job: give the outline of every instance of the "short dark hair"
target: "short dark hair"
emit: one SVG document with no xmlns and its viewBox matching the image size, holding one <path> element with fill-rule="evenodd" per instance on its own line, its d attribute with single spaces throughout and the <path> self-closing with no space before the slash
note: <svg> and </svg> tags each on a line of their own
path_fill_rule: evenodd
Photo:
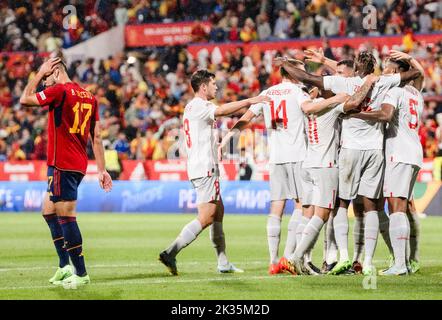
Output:
<svg viewBox="0 0 442 320">
<path fill-rule="evenodd" d="M 57 66 L 61 65 L 61 69 L 65 69 L 64 70 L 67 74 L 68 70 L 68 69 L 65 62 L 62 60 L 57 64 Z"/>
<path fill-rule="evenodd" d="M 405 72 L 409 70 L 410 69 L 410 65 L 407 61 L 403 60 L 396 60 L 391 58 L 387 61 L 390 62 L 395 63 L 398 67 L 398 72 Z"/>
<path fill-rule="evenodd" d="M 304 65 L 304 62 L 301 61 L 296 59 L 288 59 L 288 62 L 292 65 L 296 67 L 301 66 L 299 65 Z M 285 78 L 292 79 L 292 78 L 288 72 L 283 68 L 285 67 L 281 67 L 280 70 L 281 76 Z"/>
<path fill-rule="evenodd" d="M 345 59 L 340 61 L 337 63 L 337 66 L 344 65 L 349 68 L 353 69 L 354 67 L 354 61 L 349 59 Z"/>
<path fill-rule="evenodd" d="M 358 69 L 358 71 L 363 73 L 364 74 L 370 74 L 374 72 L 375 64 L 376 64 L 376 60 L 372 52 L 366 51 L 361 51 L 356 58 L 356 65 L 362 69 Z"/>
<path fill-rule="evenodd" d="M 193 73 L 191 77 L 191 84 L 192 88 L 195 93 L 199 90 L 202 84 L 207 84 L 209 83 L 211 79 L 215 78 L 214 74 L 205 69 L 201 69 Z"/>
</svg>

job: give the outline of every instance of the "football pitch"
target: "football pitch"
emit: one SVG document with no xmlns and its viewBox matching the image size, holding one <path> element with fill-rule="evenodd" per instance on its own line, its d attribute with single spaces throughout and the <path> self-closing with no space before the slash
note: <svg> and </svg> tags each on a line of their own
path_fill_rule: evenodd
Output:
<svg viewBox="0 0 442 320">
<path fill-rule="evenodd" d="M 206 229 L 196 241 L 182 251 L 177 257 L 179 276 L 171 276 L 163 265 L 157 261 L 158 254 L 176 237 L 183 226 L 192 219 L 194 215 L 153 214 L 80 214 L 78 219 L 84 241 L 84 252 L 91 285 L 77 290 L 68 290 L 50 285 L 48 280 L 55 272 L 58 262 L 47 225 L 38 213 L 2 214 L 0 216 L 0 299 L 156 299 L 179 300 L 183 299 L 234 300 L 276 299 L 280 300 L 321 299 L 442 299 L 442 251 L 441 240 L 442 218 L 430 217 L 421 220 L 421 271 L 416 275 L 400 277 L 377 277 L 368 281 L 370 289 L 364 289 L 364 276 L 292 276 L 287 274 L 272 276 L 267 275 L 268 261 L 266 230 L 266 215 L 226 215 L 224 225 L 229 260 L 246 271 L 242 274 L 217 274 L 216 269 L 216 257 L 209 238 L 209 233 Z M 378 270 L 387 266 L 387 249 L 380 236 L 374 262 Z M 322 261 L 322 235 L 315 247 L 313 261 L 319 267 Z M 283 252 L 289 215 L 285 215 L 283 221 L 280 255 Z M 352 253 L 352 218 L 350 229 L 349 252 Z"/>
</svg>

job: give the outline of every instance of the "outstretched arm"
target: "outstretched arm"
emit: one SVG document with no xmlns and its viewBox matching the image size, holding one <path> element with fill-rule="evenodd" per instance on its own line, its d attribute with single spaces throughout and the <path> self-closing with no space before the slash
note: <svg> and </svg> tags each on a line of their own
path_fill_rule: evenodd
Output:
<svg viewBox="0 0 442 320">
<path fill-rule="evenodd" d="M 330 98 L 319 101 L 314 102 L 312 101 L 307 101 L 303 103 L 302 102 L 301 108 L 304 112 L 305 113 L 317 113 L 321 111 L 334 105 L 342 103 L 346 101 L 349 97 L 348 95 L 344 93 L 340 93 Z"/>
<path fill-rule="evenodd" d="M 290 75 L 292 77 L 306 84 L 309 84 L 317 87 L 320 89 L 324 89 L 323 78 L 322 76 L 318 76 L 310 74 L 296 67 L 289 63 L 286 57 L 282 58 L 283 57 L 278 57 L 273 60 L 275 65 L 278 66 L 282 66 Z"/>
<path fill-rule="evenodd" d="M 255 104 L 263 102 L 270 102 L 270 98 L 264 95 L 261 95 L 251 98 L 224 104 L 216 108 L 215 113 L 215 117 L 229 115 L 234 113 L 245 107 L 247 107 L 253 104 Z"/>
<path fill-rule="evenodd" d="M 218 160 L 221 161 L 222 159 L 222 150 L 232 137 L 234 137 L 236 133 L 243 130 L 246 126 L 255 116 L 255 115 L 252 111 L 248 110 L 235 124 L 223 138 L 218 148 Z"/>
<path fill-rule="evenodd" d="M 36 96 L 36 90 L 38 85 L 44 77 L 49 76 L 53 72 L 55 67 L 61 60 L 60 58 L 52 58 L 45 62 L 44 62 L 36 74 L 28 83 L 25 87 L 19 101 L 22 105 L 29 106 L 39 106 L 40 104 Z"/>
<path fill-rule="evenodd" d="M 322 64 L 326 66 L 331 69 L 335 74 L 337 70 L 337 66 L 338 62 L 334 60 L 328 58 L 324 55 L 322 47 L 318 49 L 320 50 L 312 50 L 310 49 L 304 50 L 305 58 L 306 56 L 306 61 Z"/>
<path fill-rule="evenodd" d="M 345 102 L 344 107 L 344 112 L 354 109 L 361 105 L 367 95 L 373 87 L 375 83 L 379 80 L 379 76 L 375 76 L 374 74 L 370 74 L 367 78 L 363 85 L 358 90 L 355 94 L 352 95 L 350 99 Z"/>
<path fill-rule="evenodd" d="M 362 119 L 363 120 L 381 122 L 389 122 L 393 118 L 394 110 L 395 110 L 393 105 L 387 104 L 382 104 L 381 108 L 380 110 L 365 112 L 356 113 L 351 115 L 350 117 Z"/>
</svg>

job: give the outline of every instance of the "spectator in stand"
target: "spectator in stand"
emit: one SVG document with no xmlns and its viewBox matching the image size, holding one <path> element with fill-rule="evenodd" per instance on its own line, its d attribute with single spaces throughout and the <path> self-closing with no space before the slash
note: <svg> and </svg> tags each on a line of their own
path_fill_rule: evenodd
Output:
<svg viewBox="0 0 442 320">
<path fill-rule="evenodd" d="M 239 34 L 238 21 L 238 17 L 234 16 L 233 16 L 230 18 L 229 25 L 228 40 L 234 42 L 239 41 Z"/>
<path fill-rule="evenodd" d="M 268 19 L 267 15 L 264 13 L 257 16 L 257 27 L 258 39 L 262 41 L 269 40 L 272 34 L 272 32 L 269 22 L 268 24 Z"/>
<path fill-rule="evenodd" d="M 252 41 L 257 40 L 257 34 L 253 20 L 251 18 L 247 18 L 243 27 L 240 32 L 240 39 L 244 42 L 248 42 Z"/>
<path fill-rule="evenodd" d="M 298 29 L 300 33 L 300 38 L 309 38 L 314 36 L 314 24 L 315 22 L 313 18 L 309 12 L 303 11 L 302 14 L 302 19 Z"/>
<path fill-rule="evenodd" d="M 207 34 L 203 25 L 200 20 L 197 19 L 194 24 L 191 31 L 192 41 L 195 42 L 203 42 L 207 41 L 208 37 L 208 34 Z"/>
<path fill-rule="evenodd" d="M 280 10 L 278 14 L 278 18 L 276 21 L 274 31 L 274 35 L 276 38 L 283 39 L 287 39 L 290 31 L 291 21 L 286 11 L 282 10 Z"/>
<path fill-rule="evenodd" d="M 115 21 L 117 25 L 126 25 L 129 19 L 128 16 L 128 11 L 126 5 L 121 1 L 120 1 L 117 8 L 114 10 Z"/>
<path fill-rule="evenodd" d="M 399 34 L 403 31 L 401 31 L 404 24 L 404 22 L 400 15 L 395 11 L 394 10 L 391 14 L 390 18 L 387 23 L 386 26 L 385 33 L 388 34 Z"/>
<path fill-rule="evenodd" d="M 123 167 L 121 159 L 119 156 L 118 152 L 114 149 L 111 148 L 111 143 L 107 140 L 106 139 L 103 143 L 104 149 L 105 149 L 104 153 L 106 168 L 107 171 L 113 180 L 118 180 L 122 172 Z"/>
<path fill-rule="evenodd" d="M 356 6 L 352 6 L 350 12 L 348 16 L 347 25 L 348 36 L 353 37 L 362 35 L 364 30 L 363 29 L 363 18 L 361 13 L 358 7 Z"/>
<path fill-rule="evenodd" d="M 432 28 L 432 20 L 430 15 L 428 11 L 424 9 L 422 13 L 419 16 L 420 33 L 429 33 Z"/>
<path fill-rule="evenodd" d="M 120 132 L 117 139 L 114 144 L 114 148 L 118 153 L 120 159 L 128 159 L 130 156 L 130 146 L 126 137 L 126 135 L 124 132 Z"/>
</svg>

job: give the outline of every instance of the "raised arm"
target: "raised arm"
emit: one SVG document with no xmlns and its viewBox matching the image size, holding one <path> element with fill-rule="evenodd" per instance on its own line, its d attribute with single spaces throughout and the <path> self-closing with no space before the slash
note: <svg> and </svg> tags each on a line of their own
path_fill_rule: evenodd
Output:
<svg viewBox="0 0 442 320">
<path fill-rule="evenodd" d="M 393 106 L 389 104 L 382 104 L 380 110 L 365 112 L 361 112 L 353 114 L 350 117 L 356 118 L 369 121 L 382 122 L 388 122 L 392 120 L 394 113 L 394 106 Z"/>
<path fill-rule="evenodd" d="M 360 106 L 365 99 L 367 95 L 373 87 L 375 83 L 379 80 L 379 76 L 375 76 L 374 74 L 370 74 L 367 78 L 363 85 L 357 90 L 357 92 L 352 95 L 349 100 L 346 101 L 344 105 L 344 112 L 354 109 Z"/>
<path fill-rule="evenodd" d="M 421 91 L 422 87 L 423 87 L 424 83 L 425 72 L 424 69 L 420 63 L 410 55 L 403 52 L 398 51 L 394 50 L 390 50 L 390 55 L 393 59 L 398 60 L 404 60 L 408 62 L 411 66 L 414 69 L 418 70 L 420 75 L 419 76 L 419 77 L 415 79 L 413 85 L 417 90 Z"/>
<path fill-rule="evenodd" d="M 414 68 L 411 69 L 405 72 L 400 72 L 401 82 L 402 84 L 407 83 L 412 80 L 414 80 L 418 79 L 420 75 L 420 71 Z"/>
<path fill-rule="evenodd" d="M 334 105 L 342 103 L 346 101 L 349 97 L 348 95 L 344 93 L 340 93 L 330 98 L 319 101 L 314 102 L 312 101 L 307 101 L 303 103 L 302 102 L 301 108 L 304 112 L 305 113 L 309 114 L 313 113 L 317 113 L 325 109 L 333 106 Z"/>
<path fill-rule="evenodd" d="M 323 77 L 310 74 L 296 67 L 289 63 L 286 57 L 278 57 L 273 60 L 273 63 L 277 66 L 282 66 L 290 75 L 292 77 L 306 84 L 309 84 L 318 87 L 319 89 L 323 89 L 324 87 L 323 81 Z"/>
<path fill-rule="evenodd" d="M 218 160 L 221 161 L 222 159 L 222 150 L 225 146 L 230 140 L 231 138 L 235 136 L 237 132 L 239 132 L 243 130 L 255 116 L 255 115 L 252 111 L 248 110 L 235 124 L 223 138 L 218 148 Z"/>
<path fill-rule="evenodd" d="M 35 75 L 27 84 L 24 89 L 19 101 L 22 105 L 29 106 L 39 106 L 40 104 L 36 96 L 36 90 L 38 85 L 42 79 L 48 76 L 53 72 L 55 67 L 61 60 L 60 58 L 51 58 L 42 64 L 42 65 Z"/>
<path fill-rule="evenodd" d="M 270 102 L 270 98 L 264 95 L 261 95 L 251 98 L 224 104 L 216 108 L 215 113 L 215 117 L 229 115 L 234 113 L 245 107 L 249 107 L 250 105 L 259 103 L 264 102 Z"/>
<path fill-rule="evenodd" d="M 337 71 L 338 62 L 334 60 L 328 58 L 324 55 L 322 47 L 318 50 L 312 50 L 310 49 L 304 50 L 305 58 L 306 56 L 306 61 L 322 64 L 326 66 L 334 72 L 332 73 L 336 73 Z"/>
</svg>

